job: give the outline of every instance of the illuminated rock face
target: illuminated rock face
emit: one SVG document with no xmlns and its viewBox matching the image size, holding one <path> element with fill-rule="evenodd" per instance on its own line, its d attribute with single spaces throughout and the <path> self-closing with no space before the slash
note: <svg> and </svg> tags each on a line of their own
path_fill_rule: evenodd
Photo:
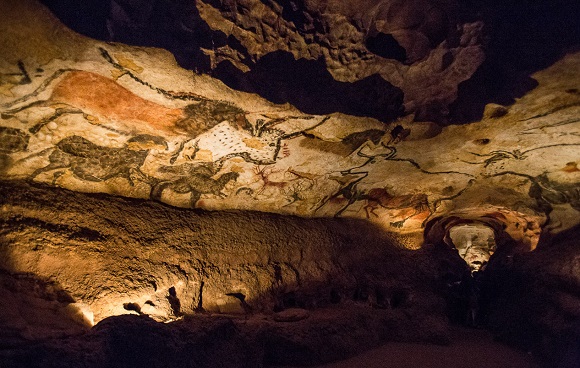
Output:
<svg viewBox="0 0 580 368">
<path fill-rule="evenodd" d="M 483 225 L 461 225 L 450 228 L 449 235 L 459 254 L 466 262 L 469 265 L 472 272 L 483 271 L 489 260 L 489 259 L 496 249 L 493 229 Z"/>
<path fill-rule="evenodd" d="M 86 194 L 16 181 L 1 183 L 3 192 L 12 194 L 1 203 L 2 245 L 0 249 L 0 294 L 8 303 L 0 303 L 0 345 L 25 349 L 28 342 L 81 334 L 96 322 L 97 336 L 132 335 L 132 328 L 144 328 L 142 334 L 156 334 L 160 328 L 168 334 L 164 339 L 180 339 L 179 335 L 152 325 L 151 321 L 170 322 L 186 318 L 171 327 L 190 329 L 189 344 L 196 344 L 217 326 L 204 320 L 205 315 L 228 315 L 237 324 L 230 333 L 219 338 L 215 343 L 257 336 L 249 343 L 251 348 L 264 349 L 262 339 L 278 342 L 266 348 L 270 363 L 325 361 L 356 352 L 385 340 L 412 340 L 444 343 L 449 340 L 444 306 L 451 293 L 446 289 L 445 276 L 460 280 L 468 274 L 460 258 L 452 253 L 434 250 L 412 251 L 401 248 L 386 234 L 364 221 L 348 219 L 308 219 L 255 212 L 201 212 L 168 207 L 155 202 Z M 125 318 L 107 318 L 126 314 L 141 315 L 150 322 L 124 325 Z M 329 344 L 324 333 L 337 327 L 336 341 Z M 79 352 L 66 344 L 60 347 L 68 358 Z M 79 339 L 91 347 L 92 333 Z M 305 346 L 303 351 L 293 354 L 293 344 Z M 200 319 L 187 320 L 193 315 L 201 315 Z"/>
<path fill-rule="evenodd" d="M 28 318 L 8 307 L 3 314 L 8 339 L 33 339 L 78 333 L 107 317 L 124 313 L 143 314 L 162 322 L 200 311 L 244 314 L 362 302 L 371 325 L 384 316 L 382 327 L 397 325 L 396 331 L 427 331 L 398 321 L 407 312 L 440 333 L 454 286 L 463 284 L 470 273 L 460 254 L 475 271 L 478 262 L 517 280 L 537 280 L 532 272 L 536 246 L 548 247 L 551 237 L 568 236 L 579 225 L 580 133 L 579 53 L 572 52 L 532 76 L 538 84 L 511 105 L 487 104 L 482 120 L 463 125 L 441 124 L 461 82 L 469 78 L 483 60 L 479 23 L 459 20 L 452 2 L 426 1 L 369 3 L 331 2 L 278 3 L 248 2 L 196 2 L 195 21 L 208 34 L 225 34 L 228 40 L 213 50 L 201 45 L 195 54 L 208 56 L 206 71 L 243 90 L 245 83 L 281 80 L 268 85 L 273 101 L 228 87 L 216 78 L 181 68 L 168 51 L 97 41 L 78 35 L 63 26 L 42 6 L 32 1 L 4 1 L 0 3 L 0 174 L 2 185 L 2 295 L 16 305 L 42 311 Z M 488 227 L 500 256 L 491 257 L 492 247 L 466 248 L 453 230 L 475 224 Z M 555 280 L 566 279 L 575 288 L 577 270 L 558 259 Z M 557 289 L 556 297 L 565 301 L 549 307 L 579 316 L 569 301 L 578 299 Z M 307 77 L 290 90 L 282 75 L 306 70 Z M 118 33 L 126 1 L 112 15 L 111 31 Z M 496 295 L 497 305 L 510 305 L 508 286 Z M 284 59 L 289 67 L 270 79 L 263 79 Z M 330 82 L 328 97 L 321 95 L 319 81 Z M 43 312 L 55 317 L 48 323 L 38 316 Z M 313 66 L 309 61 L 324 61 L 324 70 Z M 575 259 L 573 246 L 562 252 Z M 311 85 L 318 93 L 302 95 Z M 231 48 L 237 42 L 247 55 Z M 301 309 L 290 316 L 309 316 Z M 336 108 L 349 99 L 349 109 Z M 465 302 L 456 316 L 467 313 Z M 492 315 L 501 326 L 502 315 Z"/>
<path fill-rule="evenodd" d="M 557 232 L 576 224 L 578 200 L 574 189 L 578 180 L 576 165 L 580 144 L 574 132 L 580 95 L 576 94 L 578 54 L 572 54 L 535 77 L 540 85 L 510 107 L 490 105 L 482 121 L 462 126 L 440 127 L 431 122 L 414 121 L 411 115 L 389 123 L 335 113 L 323 115 L 306 114 L 289 105 L 274 105 L 258 97 L 229 89 L 217 80 L 180 69 L 166 52 L 95 42 L 71 33 L 56 23 L 42 8 L 8 3 L 4 5 L 3 55 L 2 114 L 2 178 L 9 179 L 24 178 L 84 192 L 97 192 L 157 200 L 180 207 L 212 209 L 248 209 L 312 217 L 342 216 L 366 219 L 393 233 L 401 234 L 407 248 L 419 248 L 425 223 L 454 214 L 503 217 L 512 237 L 531 250 L 537 245 L 540 228 L 551 210 L 550 231 Z M 19 24 L 18 19 L 26 14 L 38 21 Z M 55 26 L 59 33 L 53 35 L 46 29 Z"/>
<path fill-rule="evenodd" d="M 484 59 L 481 21 L 462 19 L 465 12 L 455 1 L 422 0 L 410 1 L 393 0 L 373 1 L 258 1 L 162 1 L 146 5 L 137 0 L 95 2 L 93 15 L 86 20 L 95 25 L 91 31 L 77 18 L 92 5 L 69 4 L 76 16 L 67 18 L 67 7 L 57 2 L 45 1 L 69 23 L 97 38 L 126 43 L 162 47 L 172 51 L 181 65 L 203 72 L 209 72 L 234 88 L 259 93 L 276 102 L 290 102 L 306 113 L 321 114 L 326 110 L 387 120 L 397 117 L 404 108 L 407 112 L 416 112 L 421 119 L 447 119 L 449 105 L 455 100 L 458 84 L 470 77 Z"/>
</svg>

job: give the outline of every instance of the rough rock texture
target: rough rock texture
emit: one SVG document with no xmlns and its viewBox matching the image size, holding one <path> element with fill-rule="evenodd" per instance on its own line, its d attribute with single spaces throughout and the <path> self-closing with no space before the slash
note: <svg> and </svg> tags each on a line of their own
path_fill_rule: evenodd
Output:
<svg viewBox="0 0 580 368">
<path fill-rule="evenodd" d="M 510 235 L 527 250 L 536 247 L 542 225 L 549 224 L 545 231 L 557 232 L 574 225 L 577 220 L 577 157 L 580 146 L 576 133 L 580 96 L 577 92 L 579 54 L 571 54 L 550 68 L 534 75 L 539 86 L 511 106 L 488 105 L 484 120 L 464 126 L 439 127 L 432 123 L 401 120 L 388 125 L 370 118 L 357 118 L 341 114 L 307 115 L 288 105 L 274 105 L 254 96 L 229 89 L 217 80 L 180 69 L 166 52 L 96 42 L 72 33 L 60 25 L 43 9 L 33 3 L 7 2 L 3 7 L 3 81 L 1 133 L 3 148 L 1 166 L 3 178 L 26 178 L 84 192 L 102 192 L 140 198 L 149 198 L 178 206 L 211 209 L 248 209 L 316 217 L 337 216 L 364 218 L 408 238 L 407 247 L 417 248 L 426 223 L 455 216 L 501 218 Z M 32 21 L 18 22 L 21 16 Z"/>
<path fill-rule="evenodd" d="M 162 47 L 173 52 L 182 66 L 214 75 L 234 88 L 257 93 L 275 102 L 290 102 L 304 112 L 316 114 L 339 112 L 389 121 L 401 114 L 403 102 L 406 112 L 416 112 L 419 118 L 446 121 L 449 106 L 456 98 L 458 85 L 473 74 L 484 58 L 481 22 L 464 20 L 463 9 L 454 0 L 311 1 L 262 1 L 258 0 L 228 1 L 158 1 L 151 3 L 128 0 L 84 4 L 44 1 L 75 28 L 97 38 L 131 44 Z M 91 16 L 86 19 L 94 25 L 90 30 L 78 20 L 78 15 L 70 18 L 71 8 L 78 14 L 91 10 Z"/>
<path fill-rule="evenodd" d="M 560 234 L 545 246 L 541 247 L 535 252 L 515 255 L 491 262 L 488 269 L 488 278 L 481 284 L 488 304 L 483 306 L 487 324 L 500 340 L 540 354 L 548 358 L 549 366 L 558 367 L 575 367 L 580 361 L 580 256 L 578 240 L 580 229 L 576 227 L 566 232 Z"/>
<path fill-rule="evenodd" d="M 373 280 L 364 285 L 367 272 L 393 277 L 393 293 L 404 284 L 396 278 L 438 278 L 431 274 L 434 263 L 423 253 L 398 248 L 388 236 L 362 221 L 323 219 L 307 219 L 247 212 L 218 212 L 200 213 L 169 208 L 150 202 L 104 197 L 100 195 L 88 196 L 62 190 L 53 192 L 44 187 L 38 188 L 7 183 L 3 183 L 3 190 L 12 194 L 2 202 L 3 233 L 2 262 L 4 269 L 54 280 L 71 293 L 73 299 L 93 305 L 95 321 L 124 310 L 131 309 L 158 311 L 162 320 L 199 310 L 244 313 L 245 308 L 271 310 L 292 307 L 314 306 L 352 297 L 357 287 L 373 289 Z M 294 289 L 321 287 L 321 295 L 309 295 L 305 292 Z M 378 304 L 389 304 L 389 295 L 384 295 Z M 376 268 L 392 254 L 393 260 Z M 180 307 L 168 297 L 172 292 Z"/>
<path fill-rule="evenodd" d="M 447 317 L 457 305 L 448 280 L 460 281 L 470 273 L 460 257 L 446 248 L 411 251 L 398 247 L 383 233 L 362 221 L 339 219 L 308 219 L 248 212 L 195 212 L 167 207 L 156 203 L 97 195 L 90 195 L 15 182 L 3 182 L 1 191 L 11 196 L 3 199 L 0 240 L 2 295 L 10 295 L 0 305 L 0 315 L 4 316 L 0 339 L 2 346 L 11 348 L 2 353 L 6 359 L 27 359 L 28 353 L 19 353 L 30 341 L 52 339 L 35 356 L 50 361 L 51 349 L 64 349 L 56 356 L 65 355 L 70 359 L 89 359 L 75 344 L 85 347 L 104 343 L 100 327 L 74 340 L 57 340 L 63 336 L 80 334 L 95 322 L 99 326 L 113 326 L 115 332 L 105 333 L 107 339 L 129 340 L 128 346 L 140 346 L 141 337 L 120 337 L 126 327 L 107 324 L 106 317 L 124 314 L 139 314 L 164 322 L 202 312 L 247 316 L 235 324 L 252 337 L 248 343 L 265 354 L 264 361 L 272 363 L 318 363 L 348 356 L 386 340 L 405 340 L 444 343 L 448 341 Z M 98 359 L 116 359 L 117 354 L 102 346 L 93 348 L 99 353 L 88 366 L 101 366 Z M 164 344 L 167 350 L 179 355 L 184 343 Z M 170 334 L 165 328 L 147 324 L 143 328 Z M 33 296 L 22 279 L 35 284 Z M 192 336 L 192 344 L 205 340 L 203 336 Z M 19 299 L 18 308 L 4 302 Z M 173 331 L 172 338 L 179 340 L 181 332 Z M 241 344 L 234 333 L 233 346 Z M 159 340 L 152 336 L 145 346 Z M 201 328 L 194 318 L 192 329 Z M 158 352 L 157 360 L 170 353 Z"/>
<path fill-rule="evenodd" d="M 174 348 L 156 354 L 150 347 L 157 339 L 145 340 L 143 350 L 154 360 L 187 350 L 169 328 L 156 324 L 203 312 L 244 316 L 228 322 L 179 322 L 184 334 L 199 335 L 199 347 L 220 334 L 235 335 L 223 343 L 237 353 L 248 347 L 247 361 L 313 363 L 345 356 L 388 339 L 445 341 L 446 317 L 458 323 L 487 324 L 505 338 L 567 365 L 574 361 L 575 346 L 562 337 L 577 330 L 578 251 L 573 240 L 579 221 L 580 52 L 571 48 L 560 54 L 575 33 L 556 45 L 541 64 L 532 62 L 514 72 L 523 78 L 506 99 L 486 105 L 480 120 L 464 125 L 439 124 L 458 90 L 469 93 L 480 80 L 493 76 L 493 64 L 486 64 L 466 83 L 482 60 L 480 24 L 450 1 L 318 2 L 314 1 L 158 2 L 153 6 L 132 1 L 107 2 L 109 9 L 96 18 L 108 21 L 102 35 L 129 37 L 144 30 L 175 43 L 182 31 L 193 36 L 183 39 L 202 64 L 191 64 L 242 90 L 265 89 L 272 101 L 230 88 L 212 76 L 180 68 L 168 51 L 93 40 L 70 31 L 36 0 L 0 1 L 0 178 L 1 186 L 0 281 L 0 333 L 4 358 L 18 366 L 27 366 L 36 340 L 45 359 L 66 356 L 82 366 L 115 365 L 115 342 L 127 330 L 139 336 L 146 330 L 176 340 Z M 456 251 L 452 230 L 464 225 L 491 229 L 496 248 L 487 268 L 470 279 L 469 268 Z M 510 6 L 481 14 L 494 25 L 501 10 L 514 14 Z M 482 263 L 493 250 L 491 245 L 471 253 Z M 83 349 L 94 344 L 101 353 L 92 364 Z M 498 57 L 502 71 L 518 58 Z M 150 316 L 146 318 L 106 318 L 126 313 Z M 534 320 L 520 333 L 521 315 Z M 461 99 L 452 107 L 460 116 L 466 101 Z M 86 332 L 95 321 L 103 328 Z M 401 116 L 402 107 L 416 114 Z M 544 7 L 532 7 L 537 16 Z"/>
</svg>

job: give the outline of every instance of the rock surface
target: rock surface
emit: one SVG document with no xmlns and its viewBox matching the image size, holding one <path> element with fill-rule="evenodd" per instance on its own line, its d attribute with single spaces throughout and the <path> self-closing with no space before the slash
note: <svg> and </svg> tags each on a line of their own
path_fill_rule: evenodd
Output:
<svg viewBox="0 0 580 368">
<path fill-rule="evenodd" d="M 140 359 L 155 361 L 184 360 L 176 366 L 187 366 L 192 358 L 184 356 L 186 349 L 203 349 L 205 354 L 224 354 L 225 366 L 239 366 L 232 359 L 246 360 L 241 352 L 254 349 L 261 353 L 251 359 L 270 364 L 295 363 L 322 363 L 351 355 L 387 340 L 448 343 L 448 314 L 453 293 L 444 280 L 462 280 L 470 273 L 458 255 L 446 250 L 410 251 L 395 245 L 392 239 L 364 221 L 341 219 L 309 219 L 251 212 L 203 212 L 173 208 L 152 202 L 76 192 L 10 181 L 2 183 L 2 193 L 10 193 L 10 198 L 3 198 L 0 236 L 0 295 L 14 295 L 1 303 L 0 358 L 18 367 L 57 366 L 64 361 L 74 366 L 98 367 L 107 365 L 132 366 Z M 33 294 L 23 281 L 19 290 L 13 280 L 25 280 L 35 285 Z M 145 319 L 115 319 L 122 314 L 139 315 Z M 205 358 L 194 358 L 195 366 L 204 366 Z M 209 317 L 216 314 L 230 316 L 226 321 Z M 217 353 L 224 343 L 233 351 Z M 154 348 L 162 340 L 163 350 Z M 18 305 L 3 303 L 18 300 Z M 34 353 L 28 350 L 33 341 Z"/>
<path fill-rule="evenodd" d="M 482 74 L 467 82 L 483 60 L 481 23 L 460 11 L 454 1 L 317 2 L 257 1 L 158 2 L 156 7 L 134 7 L 134 0 L 110 2 L 108 36 L 128 37 L 146 29 L 174 42 L 182 32 L 194 34 L 184 40 L 199 59 L 188 66 L 213 76 L 181 68 L 169 51 L 94 40 L 70 31 L 37 1 L 0 1 L 0 326 L 1 358 L 20 367 L 70 361 L 70 366 L 131 366 L 122 350 L 135 347 L 152 361 L 179 360 L 188 348 L 231 351 L 213 363 L 234 366 L 282 363 L 313 364 L 344 357 L 389 339 L 447 342 L 447 322 L 486 324 L 505 340 L 539 352 L 564 366 L 574 364 L 578 323 L 578 262 L 580 119 L 580 54 L 572 48 L 556 62 L 542 66 L 516 100 L 486 105 L 481 120 L 463 125 L 447 125 L 444 118 L 459 89 L 469 90 Z M 454 243 L 453 229 L 463 226 L 489 228 L 495 244 L 469 251 Z M 494 251 L 484 272 L 471 279 L 468 266 L 453 247 L 481 263 Z M 207 366 L 209 357 L 189 357 L 176 365 Z M 202 313 L 229 315 L 228 320 L 204 321 Z M 159 339 L 170 339 L 168 350 L 154 351 Z M 231 88 L 215 77 L 241 90 L 260 92 L 272 101 Z M 289 86 L 287 81 L 302 72 L 303 78 Z M 167 37 L 163 24 L 176 32 Z M 183 66 L 186 54 L 175 54 Z"/>
<path fill-rule="evenodd" d="M 435 129 L 434 124 L 401 120 L 388 125 L 370 118 L 357 118 L 340 114 L 317 115 L 305 114 L 288 105 L 274 105 L 254 96 L 231 90 L 213 78 L 181 70 L 166 52 L 95 42 L 66 30 L 37 4 L 8 2 L 3 5 L 3 48 L 2 141 L 2 176 L 7 179 L 25 178 L 79 191 L 108 193 L 137 198 L 149 198 L 178 206 L 211 209 L 246 209 L 314 217 L 340 216 L 366 219 L 410 239 L 406 246 L 416 247 L 428 221 L 454 216 L 502 218 L 512 237 L 528 249 L 535 249 L 541 226 L 549 221 L 548 232 L 557 232 L 572 226 L 577 222 L 577 157 L 580 147 L 576 132 L 580 96 L 577 92 L 579 54 L 571 54 L 547 70 L 535 74 L 539 86 L 500 114 L 497 106 L 479 123 Z M 34 21 L 18 22 L 23 16 Z"/>
<path fill-rule="evenodd" d="M 71 26 L 97 38 L 137 45 L 162 47 L 173 52 L 182 66 L 216 76 L 234 88 L 257 93 L 275 102 L 290 102 L 304 112 L 318 114 L 336 111 L 361 116 L 370 116 L 383 120 L 392 120 L 402 112 L 402 104 L 407 112 L 416 112 L 421 119 L 447 120 L 448 107 L 456 98 L 458 85 L 472 75 L 484 59 L 482 23 L 464 15 L 468 7 L 460 6 L 457 1 L 440 0 L 324 1 L 262 1 L 258 0 L 206 1 L 158 1 L 153 5 L 131 0 L 63 4 L 49 0 L 45 2 Z M 88 11 L 98 14 L 86 18 L 94 26 L 90 30 L 78 20 L 78 15 Z"/>
</svg>

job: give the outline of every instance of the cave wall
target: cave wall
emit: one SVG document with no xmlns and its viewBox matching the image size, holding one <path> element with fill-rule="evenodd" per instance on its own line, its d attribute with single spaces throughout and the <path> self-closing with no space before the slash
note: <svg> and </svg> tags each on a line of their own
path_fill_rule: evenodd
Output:
<svg viewBox="0 0 580 368">
<path fill-rule="evenodd" d="M 386 234 L 364 221 L 344 219 L 308 219 L 253 212 L 203 212 L 172 208 L 158 203 L 99 194 L 86 194 L 34 184 L 4 181 L 1 190 L 11 195 L 2 199 L 0 242 L 1 292 L 6 303 L 1 304 L 3 354 L 21 354 L 32 340 L 59 346 L 70 359 L 79 353 L 61 338 L 81 334 L 80 341 L 90 345 L 111 333 L 131 333 L 131 322 L 106 322 L 109 317 L 132 314 L 160 322 L 171 322 L 189 316 L 222 315 L 254 321 L 241 329 L 252 336 L 251 345 L 259 347 L 263 333 L 278 342 L 267 349 L 271 362 L 320 362 L 344 357 L 387 340 L 449 342 L 448 316 L 457 312 L 448 283 L 460 281 L 470 273 L 458 255 L 446 249 L 407 250 Z M 205 325 L 195 318 L 182 328 L 197 330 Z M 338 328 L 335 341 L 329 345 L 325 330 Z M 81 335 L 94 324 L 105 326 L 88 335 Z M 143 321 L 145 330 L 160 333 L 155 325 Z M 205 334 L 192 331 L 192 341 L 200 341 Z M 297 346 L 302 346 L 300 354 L 292 355 Z"/>
<path fill-rule="evenodd" d="M 185 2 L 158 2 L 158 7 L 137 9 L 132 1 L 111 2 L 106 12 L 90 13 L 106 23 L 99 38 L 171 49 L 174 55 L 164 50 L 93 40 L 69 30 L 37 1 L 7 1 L 0 3 L 0 149 L 1 206 L 0 256 L 2 344 L 19 349 L 34 340 L 54 339 L 61 355 L 60 338 L 81 334 L 72 344 L 98 344 L 126 328 L 160 329 L 150 320 L 169 321 L 191 314 L 267 315 L 267 337 L 286 348 L 263 353 L 281 362 L 298 349 L 303 360 L 324 346 L 327 331 L 341 333 L 315 362 L 331 360 L 390 339 L 446 342 L 448 318 L 464 323 L 469 307 L 468 268 L 446 241 L 447 232 L 454 224 L 479 223 L 493 227 L 501 250 L 490 265 L 487 323 L 504 339 L 566 362 L 574 343 L 560 340 L 577 326 L 577 251 L 573 240 L 580 210 L 578 155 L 580 150 L 578 73 L 580 54 L 565 41 L 541 63 L 516 72 L 531 84 L 497 104 L 486 104 L 480 120 L 464 125 L 450 125 L 446 117 L 458 90 L 469 91 L 482 79 L 481 72 L 465 84 L 483 61 L 482 25 L 478 16 L 467 15 L 452 1 L 329 2 L 196 2 L 195 8 Z M 322 324 L 301 322 L 314 316 L 316 309 L 329 307 L 342 311 Z M 147 44 L 135 34 L 167 36 L 162 27 L 176 27 L 170 19 L 183 19 L 169 39 Z M 119 314 L 139 314 L 112 320 L 126 327 L 86 331 L 93 324 Z M 183 38 L 190 48 L 182 54 L 168 46 L 191 27 L 202 34 Z M 301 319 L 287 335 L 275 319 Z M 28 349 L 22 348 L 15 359 L 26 367 Z M 293 340 L 292 335 L 313 337 L 308 342 Z M 292 84 L 287 80 L 303 72 L 303 78 Z M 519 331 L 528 316 L 534 323 Z M 499 58 L 503 69 L 513 59 Z M 282 63 L 283 73 L 273 67 Z"/>
<path fill-rule="evenodd" d="M 416 112 L 421 119 L 447 121 L 449 117 L 448 106 L 456 99 L 458 85 L 470 77 L 484 60 L 482 24 L 456 1 L 279 1 L 158 1 L 146 4 L 139 1 L 108 1 L 83 4 L 47 0 L 46 4 L 70 26 L 91 37 L 135 45 L 162 47 L 173 52 L 181 66 L 213 75 L 235 89 L 258 93 L 273 102 L 290 102 L 303 112 L 314 114 L 337 112 L 360 116 L 369 116 L 382 120 L 392 120 L 404 112 Z M 90 10 L 86 25 L 81 19 Z M 374 98 L 364 98 L 365 94 Z"/>
<path fill-rule="evenodd" d="M 34 2 L 4 2 L 3 6 L 3 67 L 1 176 L 6 179 L 29 179 L 79 191 L 118 194 L 135 198 L 148 198 L 181 207 L 211 209 L 245 209 L 312 217 L 360 217 L 407 238 L 406 247 L 417 248 L 422 238 L 425 224 L 437 218 L 475 213 L 504 219 L 511 236 L 530 250 L 536 247 L 542 227 L 555 234 L 576 224 L 578 200 L 575 190 L 578 183 L 576 117 L 578 108 L 577 77 L 578 54 L 571 53 L 549 68 L 533 75 L 539 85 L 511 106 L 488 105 L 483 120 L 468 125 L 443 127 L 431 121 L 417 121 L 412 114 L 391 122 L 336 113 L 322 115 L 306 114 L 287 104 L 273 104 L 257 96 L 230 89 L 216 79 L 179 68 L 170 54 L 161 50 L 99 42 L 81 36 L 62 26 L 46 9 Z"/>
</svg>

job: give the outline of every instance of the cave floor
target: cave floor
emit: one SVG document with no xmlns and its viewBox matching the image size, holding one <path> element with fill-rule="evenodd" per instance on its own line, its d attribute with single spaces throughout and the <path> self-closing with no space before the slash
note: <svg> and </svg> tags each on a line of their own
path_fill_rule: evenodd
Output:
<svg viewBox="0 0 580 368">
<path fill-rule="evenodd" d="M 419 343 L 390 342 L 356 356 L 340 361 L 318 366 L 314 368 L 351 368 L 355 367 L 376 368 L 511 368 L 537 368 L 541 367 L 540 363 L 531 355 L 495 341 L 491 333 L 485 330 L 454 327 L 452 331 L 452 343 L 447 346 Z"/>
</svg>

